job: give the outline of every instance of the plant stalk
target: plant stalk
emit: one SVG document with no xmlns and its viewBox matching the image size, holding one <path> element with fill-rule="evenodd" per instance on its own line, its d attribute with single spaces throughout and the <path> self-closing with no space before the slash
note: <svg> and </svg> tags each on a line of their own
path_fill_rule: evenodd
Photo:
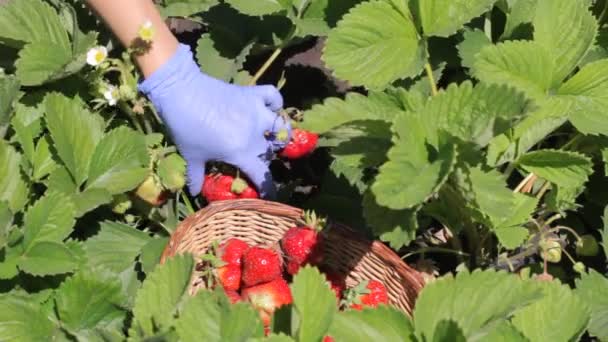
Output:
<svg viewBox="0 0 608 342">
<path fill-rule="evenodd" d="M 257 82 L 272 64 L 276 59 L 282 51 L 282 47 L 280 47 L 276 49 L 275 50 L 272 54 L 260 68 L 256 73 L 248 85 L 251 86 L 255 85 Z"/>
<path fill-rule="evenodd" d="M 428 61 L 425 65 L 425 69 L 427 76 L 429 79 L 429 84 L 430 82 L 432 96 L 436 96 L 438 93 L 438 91 L 436 83 L 434 77 L 432 68 L 429 62 Z"/>
</svg>

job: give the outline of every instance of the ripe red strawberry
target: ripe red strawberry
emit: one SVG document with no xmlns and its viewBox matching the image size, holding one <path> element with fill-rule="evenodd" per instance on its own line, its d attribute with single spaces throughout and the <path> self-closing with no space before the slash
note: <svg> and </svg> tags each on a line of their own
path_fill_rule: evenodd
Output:
<svg viewBox="0 0 608 342">
<path fill-rule="evenodd" d="M 236 291 L 239 290 L 241 281 L 241 268 L 237 265 L 227 265 L 221 267 L 217 269 L 217 276 L 219 281 L 224 288 L 224 289 Z"/>
<path fill-rule="evenodd" d="M 311 264 L 315 265 L 321 262 L 323 257 L 322 248 L 319 232 L 323 227 L 325 220 L 317 218 L 315 214 L 307 212 L 305 218 L 307 225 L 303 226 L 298 226 L 290 228 L 285 234 L 281 240 L 280 244 L 285 255 L 287 264 L 286 269 L 289 274 L 294 275 L 299 271 L 300 267 L 306 264 Z"/>
<path fill-rule="evenodd" d="M 277 278 L 272 281 L 250 287 L 247 287 L 242 290 L 242 297 L 251 303 L 256 310 L 264 312 L 260 315 L 264 318 L 264 314 L 273 314 L 278 307 L 292 303 L 292 294 L 289 285 L 285 279 L 281 278 Z"/>
<path fill-rule="evenodd" d="M 258 198 L 259 196 L 256 190 L 247 183 L 247 182 L 240 178 L 235 178 L 229 175 L 217 174 L 210 174 L 205 176 L 205 180 L 201 192 L 208 202 L 211 202 L 223 200 L 231 200 L 243 198 Z"/>
<path fill-rule="evenodd" d="M 242 300 L 242 299 L 238 292 L 234 290 L 225 290 L 225 292 L 228 298 L 232 304 L 234 304 Z"/>
<path fill-rule="evenodd" d="M 381 304 L 388 304 L 388 297 L 386 289 L 384 285 L 380 282 L 376 280 L 369 280 L 363 290 L 357 289 L 356 288 L 355 292 L 359 292 L 359 296 L 357 300 L 350 305 L 351 308 L 357 310 L 361 310 L 364 306 L 369 307 L 376 307 Z M 360 284 L 361 285 L 365 284 L 365 282 Z"/>
<path fill-rule="evenodd" d="M 242 278 L 243 284 L 247 287 L 271 281 L 281 277 L 282 271 L 281 259 L 275 251 L 270 248 L 257 247 L 252 247 L 243 255 L 242 266 Z"/>
<path fill-rule="evenodd" d="M 318 135 L 314 133 L 305 130 L 294 128 L 292 131 L 292 136 L 289 142 L 283 149 L 280 153 L 281 156 L 291 159 L 295 159 L 300 158 L 306 155 L 311 153 L 315 148 L 318 140 Z"/>
<path fill-rule="evenodd" d="M 221 260 L 231 265 L 241 266 L 241 263 L 243 254 L 249 249 L 249 245 L 245 242 L 237 238 L 231 238 L 220 244 L 218 252 L 218 256 L 220 256 Z"/>
<path fill-rule="evenodd" d="M 324 337 L 323 342 L 333 342 L 335 341 L 334 338 L 328 335 Z"/>
</svg>

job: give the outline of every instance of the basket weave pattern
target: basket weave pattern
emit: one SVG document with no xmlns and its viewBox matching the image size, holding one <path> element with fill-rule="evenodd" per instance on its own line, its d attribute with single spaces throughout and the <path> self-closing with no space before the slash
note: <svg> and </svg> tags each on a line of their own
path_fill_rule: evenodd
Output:
<svg viewBox="0 0 608 342">
<path fill-rule="evenodd" d="M 253 199 L 214 202 L 182 221 L 173 234 L 161 257 L 161 264 L 170 256 L 183 253 L 191 253 L 196 257 L 207 252 L 213 241 L 223 241 L 232 237 L 240 238 L 251 245 L 268 245 L 278 242 L 287 230 L 296 224 L 303 223 L 302 218 L 303 213 L 301 209 L 274 202 Z M 324 262 L 332 269 L 345 277 L 347 287 L 353 286 L 365 279 L 376 279 L 384 283 L 388 291 L 390 303 L 410 316 L 417 296 L 425 283 L 420 273 L 407 265 L 391 250 L 379 241 L 371 241 L 363 238 L 351 228 L 328 220 L 329 229 L 324 246 Z M 204 285 L 198 273 L 194 271 L 189 291 L 193 295 Z"/>
</svg>

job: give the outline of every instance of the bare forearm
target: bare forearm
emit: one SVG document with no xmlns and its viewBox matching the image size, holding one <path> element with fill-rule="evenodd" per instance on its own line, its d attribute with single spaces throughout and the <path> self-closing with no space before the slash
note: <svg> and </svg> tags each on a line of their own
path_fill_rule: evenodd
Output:
<svg viewBox="0 0 608 342">
<path fill-rule="evenodd" d="M 146 21 L 150 21 L 154 28 L 154 38 L 150 50 L 144 54 L 135 56 L 137 64 L 145 77 L 149 76 L 174 54 L 178 45 L 178 41 L 166 25 L 152 1 L 153 0 L 87 0 L 87 2 L 97 14 L 101 17 L 121 43 L 125 46 L 129 46 L 138 36 L 138 30 Z"/>
</svg>

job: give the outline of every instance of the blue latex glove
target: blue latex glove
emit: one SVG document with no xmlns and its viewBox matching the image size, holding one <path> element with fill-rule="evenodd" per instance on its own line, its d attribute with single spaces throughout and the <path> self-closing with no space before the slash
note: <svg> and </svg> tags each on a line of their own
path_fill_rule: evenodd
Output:
<svg viewBox="0 0 608 342">
<path fill-rule="evenodd" d="M 291 137 L 291 127 L 288 121 L 276 115 L 283 105 L 283 99 L 279 91 L 273 86 L 242 86 L 230 84 L 202 73 L 194 59 L 189 46 L 181 44 L 174 56 L 139 85 L 139 90 L 148 96 L 166 125 L 187 165 L 188 189 L 193 196 L 199 194 L 204 181 L 205 163 L 210 160 L 221 161 L 234 165 L 244 172 L 253 183 L 262 197 L 273 198 L 277 192 L 269 170 L 269 165 L 274 151 L 285 145 L 275 139 L 265 137 L 265 132 L 277 133 L 280 129 L 285 128 Z"/>
</svg>

